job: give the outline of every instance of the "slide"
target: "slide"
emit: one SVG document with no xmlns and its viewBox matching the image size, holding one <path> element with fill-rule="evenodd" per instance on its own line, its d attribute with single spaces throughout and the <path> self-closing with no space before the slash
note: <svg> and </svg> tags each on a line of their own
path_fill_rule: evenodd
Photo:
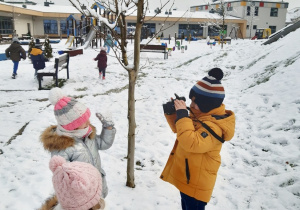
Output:
<svg viewBox="0 0 300 210">
<path fill-rule="evenodd" d="M 96 33 L 96 29 L 93 27 L 91 27 L 91 28 L 85 39 L 83 46 L 79 47 L 82 48 L 87 49 L 90 45 L 91 41 L 92 41 Z"/>
</svg>

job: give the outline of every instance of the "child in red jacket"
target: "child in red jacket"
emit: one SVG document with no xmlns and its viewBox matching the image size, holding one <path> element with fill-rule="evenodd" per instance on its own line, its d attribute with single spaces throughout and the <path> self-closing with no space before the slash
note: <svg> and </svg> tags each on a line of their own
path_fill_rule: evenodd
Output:
<svg viewBox="0 0 300 210">
<path fill-rule="evenodd" d="M 105 73 L 107 65 L 107 60 L 106 49 L 104 47 L 100 47 L 100 52 L 94 60 L 97 61 L 98 59 L 98 66 L 97 64 L 99 71 L 99 77 L 101 80 L 101 75 L 103 74 L 102 80 L 103 79 L 104 81 L 105 77 Z"/>
</svg>

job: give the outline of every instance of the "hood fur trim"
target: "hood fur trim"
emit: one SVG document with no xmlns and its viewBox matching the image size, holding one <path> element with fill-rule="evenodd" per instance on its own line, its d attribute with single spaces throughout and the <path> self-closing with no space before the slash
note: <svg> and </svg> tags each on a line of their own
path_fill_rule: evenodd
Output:
<svg viewBox="0 0 300 210">
<path fill-rule="evenodd" d="M 57 198 L 54 194 L 52 197 L 48 198 L 39 210 L 51 210 L 55 207 L 57 206 L 58 202 Z"/>
<path fill-rule="evenodd" d="M 76 141 L 72 138 L 67 136 L 61 136 L 56 133 L 56 127 L 58 126 L 51 126 L 47 128 L 46 129 L 40 136 L 40 141 L 43 143 L 44 149 L 49 151 L 51 152 L 55 150 L 65 150 L 66 148 L 74 146 L 75 142 Z M 92 129 L 92 133 L 89 135 L 89 139 L 95 139 L 96 133 L 96 128 L 92 125 L 90 125 Z"/>
</svg>

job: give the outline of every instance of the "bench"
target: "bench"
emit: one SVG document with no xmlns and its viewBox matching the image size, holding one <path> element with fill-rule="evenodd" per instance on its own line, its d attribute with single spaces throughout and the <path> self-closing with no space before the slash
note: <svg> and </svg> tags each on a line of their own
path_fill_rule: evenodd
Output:
<svg viewBox="0 0 300 210">
<path fill-rule="evenodd" d="M 162 53 L 164 54 L 164 59 L 168 59 L 168 53 L 166 49 L 166 46 L 160 45 L 145 45 L 141 44 L 140 47 L 140 52 L 147 52 Z"/>
<path fill-rule="evenodd" d="M 231 44 L 231 38 L 223 38 L 223 43 L 226 44 L 226 43 Z M 222 39 L 215 39 L 216 42 L 217 40 L 219 45 L 222 41 Z"/>
<path fill-rule="evenodd" d="M 13 36 L 10 34 L 2 34 L 1 37 L 1 41 L 3 41 L 7 42 L 12 40 Z"/>
<path fill-rule="evenodd" d="M 21 39 L 24 40 L 30 40 L 31 38 L 32 37 L 27 34 L 22 34 L 22 35 Z"/>
<path fill-rule="evenodd" d="M 58 71 L 62 70 L 62 69 L 66 68 L 67 74 L 67 79 L 69 79 L 69 54 L 67 53 L 65 53 L 61 55 L 55 59 L 54 69 L 53 66 L 45 67 L 47 68 L 43 69 L 37 71 L 37 75 L 39 86 L 39 90 L 42 90 L 42 87 L 41 82 L 43 77 L 47 76 L 51 76 L 56 80 L 55 85 L 56 83 L 56 87 L 58 87 Z"/>
</svg>

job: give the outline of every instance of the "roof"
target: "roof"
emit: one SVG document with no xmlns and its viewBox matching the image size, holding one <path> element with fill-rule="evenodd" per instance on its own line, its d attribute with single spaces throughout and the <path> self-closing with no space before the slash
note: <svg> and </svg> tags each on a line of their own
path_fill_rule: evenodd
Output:
<svg viewBox="0 0 300 210">
<path fill-rule="evenodd" d="M 199 11 L 195 12 L 181 11 L 173 10 L 171 15 L 167 14 L 166 15 L 166 11 L 162 11 L 161 13 L 156 15 L 156 17 L 160 17 L 167 18 L 165 17 L 176 18 L 180 18 L 182 17 L 188 19 L 188 18 L 207 19 L 207 18 L 212 19 L 218 19 L 221 17 L 216 13 L 210 13 L 207 11 Z M 155 14 L 154 10 L 151 10 L 146 13 L 146 17 L 151 17 L 155 16 L 156 12 Z M 230 16 L 226 16 L 225 20 L 226 19 L 231 20 L 242 20 L 241 18 Z"/>
<path fill-rule="evenodd" d="M 276 3 L 287 4 L 289 3 L 281 0 L 253 0 L 253 2 L 257 2 L 272 3 Z M 218 1 L 212 2 L 212 3 L 197 5 L 191 6 L 191 8 L 195 7 L 209 5 L 207 4 L 213 5 L 220 4 L 221 2 L 220 0 Z M 247 0 L 223 0 L 223 2 L 240 2 L 245 1 Z"/>
<path fill-rule="evenodd" d="M 22 5 L 16 4 L 12 4 L 8 3 L 0 2 L 0 6 L 2 4 L 4 5 L 21 8 L 29 10 L 31 10 L 46 13 L 61 13 L 76 14 L 80 14 L 80 13 L 77 9 L 72 6 L 54 5 L 51 4 L 50 6 L 36 5 L 26 5 L 26 8 L 23 8 Z M 1 8 L 0 10 L 1 12 Z"/>
</svg>

